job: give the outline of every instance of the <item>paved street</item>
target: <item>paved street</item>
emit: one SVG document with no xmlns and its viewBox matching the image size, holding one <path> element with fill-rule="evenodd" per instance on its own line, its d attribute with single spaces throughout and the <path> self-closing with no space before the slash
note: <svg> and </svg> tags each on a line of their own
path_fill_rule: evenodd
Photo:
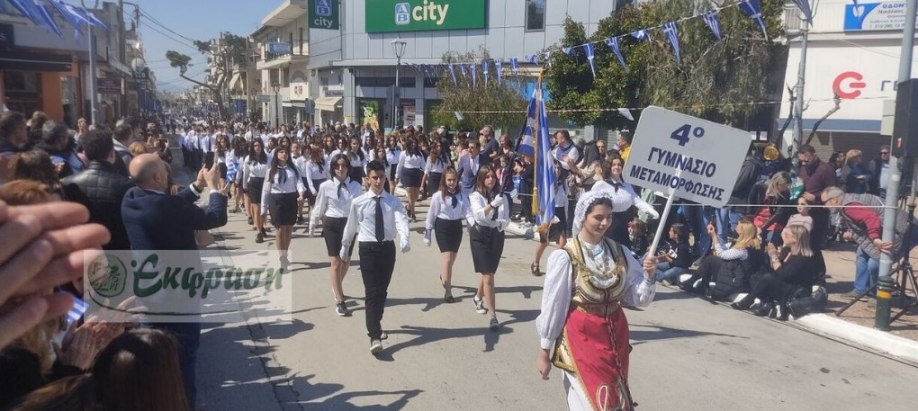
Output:
<svg viewBox="0 0 918 411">
<path fill-rule="evenodd" d="M 379 360 L 368 353 L 359 271 L 352 268 L 345 282 L 345 293 L 352 297 L 353 317 L 338 317 L 334 312 L 323 239 L 306 237 L 301 227 L 294 233 L 291 283 L 295 294 L 294 321 L 285 323 L 207 326 L 202 337 L 198 376 L 199 395 L 207 410 L 363 410 L 458 410 L 463 409 L 566 410 L 560 372 L 556 368 L 547 382 L 541 380 L 535 369 L 537 342 L 534 320 L 539 312 L 542 279 L 529 275 L 528 268 L 535 243 L 518 238 L 508 238 L 497 280 L 498 316 L 504 326 L 498 334 L 487 330 L 487 317 L 475 313 L 470 299 L 477 281 L 465 239 L 455 268 L 456 304 L 444 304 L 438 278 L 439 252 L 423 245 L 419 223 L 412 224 L 411 253 L 399 254 L 383 324 L 390 336 Z M 911 409 L 918 401 L 918 394 L 906 387 L 918 379 L 918 369 L 772 321 L 711 304 L 661 286 L 655 302 L 644 311 L 628 310 L 633 346 L 631 380 L 633 395 L 643 410 L 774 410 L 847 410 L 878 406 L 889 409 Z M 230 224 L 217 232 L 228 249 L 273 249 L 273 241 L 258 245 L 242 214 L 230 214 Z"/>
</svg>

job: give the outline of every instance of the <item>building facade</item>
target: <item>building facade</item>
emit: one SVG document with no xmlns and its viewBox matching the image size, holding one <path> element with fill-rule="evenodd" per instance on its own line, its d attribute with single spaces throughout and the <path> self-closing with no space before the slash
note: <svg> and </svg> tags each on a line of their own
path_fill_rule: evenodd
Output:
<svg viewBox="0 0 918 411">
<path fill-rule="evenodd" d="M 844 152 L 850 149 L 862 149 L 866 160 L 876 157 L 879 146 L 890 142 L 891 136 L 881 134 L 881 122 L 884 112 L 884 101 L 895 100 L 906 1 L 882 0 L 858 1 L 856 5 L 854 0 L 825 0 L 820 2 L 809 36 L 807 50 L 804 99 L 808 102 L 808 108 L 804 113 L 804 142 L 817 120 L 835 107 L 833 99 L 836 93 L 841 101 L 840 108 L 820 125 L 816 136 L 811 143 L 819 152 L 821 158 L 826 159 L 833 152 Z M 786 16 L 788 25 L 789 51 L 785 80 L 790 86 L 796 82 L 801 53 L 800 20 L 797 11 L 789 12 Z M 785 91 L 780 115 L 786 118 L 789 109 L 788 92 Z M 785 141 L 790 142 L 791 131 L 786 131 Z"/>
<path fill-rule="evenodd" d="M 310 55 L 308 64 L 311 88 L 310 94 L 316 99 L 314 121 L 318 124 L 341 121 L 384 126 L 392 124 L 391 116 L 397 116 L 394 123 L 433 126 L 431 112 L 441 100 L 435 86 L 438 79 L 412 67 L 442 63 L 444 54 L 487 51 L 491 58 L 504 60 L 538 53 L 562 40 L 564 19 L 568 16 L 584 24 L 588 35 L 595 31 L 599 21 L 614 11 L 615 1 L 600 0 L 310 0 L 306 18 L 309 24 Z M 391 44 L 396 38 L 407 42 L 399 71 L 400 98 L 396 99 L 392 90 L 395 83 L 398 59 Z"/>
<path fill-rule="evenodd" d="M 286 0 L 262 20 L 260 28 L 251 35 L 254 42 L 254 57 L 256 68 L 260 73 L 260 90 L 256 98 L 256 104 L 261 106 L 263 120 L 273 125 L 299 123 L 303 121 L 311 120 L 312 106 L 309 90 L 308 64 L 310 56 L 309 33 L 307 26 L 307 0 Z"/>
</svg>

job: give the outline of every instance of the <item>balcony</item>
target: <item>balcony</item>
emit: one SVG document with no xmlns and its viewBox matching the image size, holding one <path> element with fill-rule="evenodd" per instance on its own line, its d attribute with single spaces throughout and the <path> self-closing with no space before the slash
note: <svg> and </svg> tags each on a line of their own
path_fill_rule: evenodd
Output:
<svg viewBox="0 0 918 411">
<path fill-rule="evenodd" d="M 783 18 L 785 26 L 786 37 L 791 38 L 797 37 L 800 34 L 800 30 L 804 27 L 805 22 L 799 9 L 796 5 L 788 4 L 790 5 L 785 5 Z"/>
<path fill-rule="evenodd" d="M 287 65 L 294 64 L 307 64 L 309 59 L 309 47 L 305 43 L 302 47 L 298 46 L 292 48 L 292 53 L 288 54 L 273 54 L 268 52 L 267 44 L 263 44 L 260 50 L 263 59 L 256 62 L 256 69 L 261 70 L 267 70 L 280 68 Z"/>
<path fill-rule="evenodd" d="M 283 26 L 307 14 L 308 5 L 306 0 L 287 0 L 266 16 L 261 22 L 262 26 L 279 27 Z"/>
</svg>

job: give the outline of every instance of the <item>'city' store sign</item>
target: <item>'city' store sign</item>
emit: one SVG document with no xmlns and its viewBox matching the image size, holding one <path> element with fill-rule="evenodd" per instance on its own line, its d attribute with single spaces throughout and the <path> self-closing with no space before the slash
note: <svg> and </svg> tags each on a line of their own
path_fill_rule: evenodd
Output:
<svg viewBox="0 0 918 411">
<path fill-rule="evenodd" d="M 477 29 L 486 28 L 487 12 L 487 0 L 365 0 L 365 10 L 366 32 L 371 33 L 448 30 Z"/>
</svg>

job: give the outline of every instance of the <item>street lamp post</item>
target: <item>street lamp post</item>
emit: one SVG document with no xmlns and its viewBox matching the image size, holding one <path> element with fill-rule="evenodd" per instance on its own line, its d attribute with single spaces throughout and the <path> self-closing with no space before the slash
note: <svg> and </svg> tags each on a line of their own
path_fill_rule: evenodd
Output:
<svg viewBox="0 0 918 411">
<path fill-rule="evenodd" d="M 98 120 L 98 113 L 99 115 L 98 104 L 97 77 L 96 68 L 96 47 L 93 26 L 87 24 L 88 36 L 89 69 L 90 73 L 89 79 L 90 81 L 89 89 L 90 93 L 90 124 L 96 127 L 99 127 Z M 96 0 L 92 10 L 98 10 L 98 0 Z M 86 8 L 85 0 L 81 0 L 81 4 Z"/>
<path fill-rule="evenodd" d="M 279 127 L 279 110 L 278 106 L 279 100 L 279 96 L 280 84 L 276 82 L 272 84 L 272 89 L 274 90 L 275 94 L 275 102 L 274 106 L 275 110 L 275 127 Z"/>
<path fill-rule="evenodd" d="M 398 38 L 392 41 L 392 45 L 393 51 L 397 58 L 395 86 L 393 92 L 393 103 L 391 119 L 391 123 L 393 131 L 397 127 L 398 121 L 398 108 L 400 104 L 400 72 L 401 58 L 403 57 L 407 43 L 403 39 Z"/>
</svg>

